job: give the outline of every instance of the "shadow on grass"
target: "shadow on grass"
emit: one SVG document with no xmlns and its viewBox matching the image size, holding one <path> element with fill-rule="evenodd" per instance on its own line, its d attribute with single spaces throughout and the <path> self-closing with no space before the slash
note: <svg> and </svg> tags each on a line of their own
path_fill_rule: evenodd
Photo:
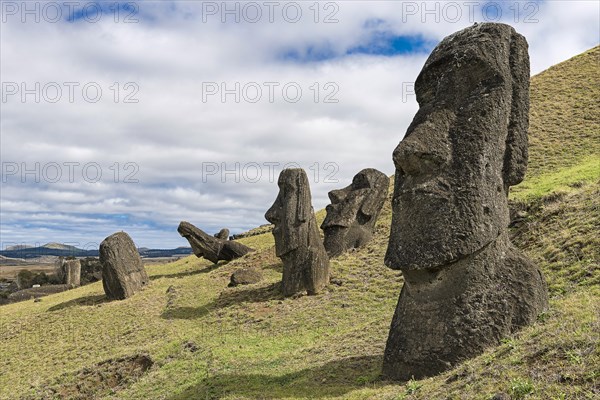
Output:
<svg viewBox="0 0 600 400">
<path fill-rule="evenodd" d="M 349 357 L 329 362 L 319 367 L 306 369 L 296 372 L 277 376 L 257 373 L 253 374 L 234 373 L 230 374 L 218 374 L 205 378 L 197 384 L 186 388 L 183 392 L 167 399 L 174 400 L 195 399 L 199 400 L 208 399 L 219 399 L 226 396 L 234 398 L 281 398 L 286 397 L 321 398 L 341 396 L 349 392 L 378 384 L 384 384 L 379 378 L 383 355 L 369 355 L 371 356 Z"/>
<path fill-rule="evenodd" d="M 266 269 L 270 269 L 274 271 L 279 273 L 283 273 L 283 263 L 280 261 L 273 263 L 267 265 L 262 268 Z"/>
<path fill-rule="evenodd" d="M 216 300 L 199 307 L 184 307 L 168 308 L 162 313 L 161 317 L 165 319 L 197 319 L 206 316 L 211 310 L 228 307 L 234 305 L 244 303 L 252 303 L 265 302 L 271 300 L 284 299 L 280 289 L 281 283 L 274 283 L 267 286 L 255 288 L 235 288 L 225 289 Z"/>
<path fill-rule="evenodd" d="M 93 295 L 74 299 L 63 303 L 58 304 L 49 308 L 48 311 L 56 311 L 67 308 L 71 307 L 82 306 L 92 306 L 103 303 L 108 302 L 108 300 L 105 295 Z"/>
<path fill-rule="evenodd" d="M 210 265 L 202 269 L 192 270 L 180 272 L 179 273 L 167 274 L 154 275 L 150 276 L 150 280 L 154 280 L 162 278 L 182 278 L 200 274 L 208 273 L 226 264 L 228 262 L 221 262 L 219 263 Z"/>
<path fill-rule="evenodd" d="M 207 306 L 203 306 L 199 307 L 184 307 L 168 308 L 161 314 L 161 318 L 169 320 L 174 319 L 198 319 L 203 317 L 207 315 L 210 311 Z"/>
</svg>

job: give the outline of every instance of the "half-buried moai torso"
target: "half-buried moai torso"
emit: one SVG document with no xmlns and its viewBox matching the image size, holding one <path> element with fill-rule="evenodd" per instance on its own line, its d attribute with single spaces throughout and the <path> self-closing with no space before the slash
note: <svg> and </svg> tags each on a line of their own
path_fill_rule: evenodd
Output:
<svg viewBox="0 0 600 400">
<path fill-rule="evenodd" d="M 311 202 L 311 195 L 308 179 L 304 170 L 300 169 L 284 169 L 278 178 L 279 193 L 273 205 L 265 214 L 265 218 L 274 225 L 273 233 L 275 240 L 276 255 L 282 259 L 283 265 L 282 291 L 285 296 L 290 296 L 305 291 L 309 294 L 316 294 L 329 282 L 329 260 L 322 243 Z"/>
<path fill-rule="evenodd" d="M 393 319 L 384 356 L 383 374 L 392 379 L 407 379 L 433 375 L 483 351 L 520 327 L 531 323 L 547 305 L 547 291 L 542 275 L 534 265 L 510 244 L 507 233 L 509 219 L 508 188 L 522 181 L 527 167 L 527 140 L 529 97 L 529 62 L 527 41 L 511 27 L 503 24 L 485 23 L 467 28 L 444 39 L 433 51 L 415 82 L 415 90 L 420 108 L 393 155 L 396 168 L 391 232 L 385 262 L 390 268 L 402 270 L 405 281 Z"/>
<path fill-rule="evenodd" d="M 352 184 L 342 189 L 330 191 L 329 196 L 331 204 L 326 207 L 327 215 L 321 226 L 324 232 L 324 245 L 329 257 L 335 257 L 350 249 L 360 247 L 371 240 L 377 219 L 385 201 L 389 187 L 389 178 L 383 173 L 375 169 L 369 168 L 360 171 L 353 179 Z"/>
</svg>

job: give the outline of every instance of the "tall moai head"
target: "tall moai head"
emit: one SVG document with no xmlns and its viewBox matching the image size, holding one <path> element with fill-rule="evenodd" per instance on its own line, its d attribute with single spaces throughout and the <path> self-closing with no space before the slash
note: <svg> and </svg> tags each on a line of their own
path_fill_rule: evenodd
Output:
<svg viewBox="0 0 600 400">
<path fill-rule="evenodd" d="M 324 245 L 330 257 L 338 256 L 349 249 L 359 247 L 365 244 L 372 238 L 374 227 L 387 195 L 389 187 L 389 178 L 383 173 L 375 169 L 369 168 L 362 170 L 354 176 L 352 183 L 347 187 L 329 192 L 330 204 L 326 207 L 327 215 L 321 226 L 324 232 Z"/>
<path fill-rule="evenodd" d="M 493 23 L 483 23 L 460 31 L 444 39 L 433 51 L 415 82 L 416 97 L 420 107 L 402 140 L 393 153 L 396 170 L 393 203 L 393 220 L 386 260 L 389 267 L 406 271 L 433 268 L 449 264 L 480 249 L 495 239 L 507 227 L 509 220 L 507 197 L 509 186 L 517 184 L 523 179 L 527 165 L 527 140 L 529 97 L 529 67 L 528 46 L 525 38 L 508 25 Z"/>
<path fill-rule="evenodd" d="M 300 169 L 286 169 L 281 172 L 278 181 L 279 193 L 271 208 L 266 212 L 265 217 L 270 223 L 274 224 L 273 234 L 275 238 L 276 256 L 282 257 L 293 251 L 308 245 L 308 223 L 311 215 L 313 214 L 310 189 L 308 179 L 304 170 Z"/>
<path fill-rule="evenodd" d="M 264 217 L 275 226 L 272 233 L 274 234 L 276 255 L 282 259 L 283 263 L 282 291 L 285 296 L 290 296 L 305 291 L 309 294 L 317 294 L 329 283 L 329 260 L 322 242 L 312 207 L 309 183 L 305 171 L 301 169 L 286 169 L 281 172 L 278 182 L 279 192 L 275 201 Z"/>
<path fill-rule="evenodd" d="M 508 237 L 508 189 L 523 179 L 527 163 L 529 63 L 526 40 L 507 24 L 486 23 L 467 28 L 444 39 L 433 51 L 416 81 L 415 88 L 420 108 L 393 155 L 396 171 L 392 210 L 392 225 L 385 262 L 389 267 L 402 270 L 404 283 L 391 325 L 383 360 L 383 374 L 392 379 L 404 380 L 437 374 L 462 361 L 481 353 L 521 327 L 531 323 L 547 305 L 547 291 L 543 276 L 535 265 L 510 244 Z"/>
</svg>

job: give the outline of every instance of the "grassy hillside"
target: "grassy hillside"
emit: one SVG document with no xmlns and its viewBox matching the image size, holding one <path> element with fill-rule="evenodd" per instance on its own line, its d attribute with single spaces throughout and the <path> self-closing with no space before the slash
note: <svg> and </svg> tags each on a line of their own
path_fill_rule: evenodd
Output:
<svg viewBox="0 0 600 400">
<path fill-rule="evenodd" d="M 39 303 L 27 302 L 0 307 L 0 399 L 80 398 L 85 399 L 304 399 L 327 398 L 356 399 L 489 399 L 501 391 L 516 399 L 597 399 L 600 394 L 600 240 L 600 171 L 598 85 L 600 48 L 596 48 L 532 78 L 531 143 L 530 175 L 511 195 L 516 216 L 512 228 L 513 241 L 541 266 L 548 282 L 552 305 L 538 322 L 484 354 L 434 378 L 397 384 L 380 380 L 379 373 L 389 326 L 402 283 L 401 275 L 382 265 L 392 212 L 388 201 L 381 215 L 374 240 L 364 248 L 332 260 L 333 282 L 322 295 L 283 299 L 276 287 L 281 278 L 281 263 L 274 255 L 272 235 L 264 234 L 240 240 L 258 250 L 238 260 L 216 266 L 191 256 L 174 263 L 148 267 L 152 285 L 126 301 L 105 302 L 101 282 L 44 298 Z M 256 266 L 265 274 L 264 282 L 246 287 L 226 288 L 230 273 L 241 266 Z M 150 367 L 146 355 L 155 362 Z"/>
<path fill-rule="evenodd" d="M 576 166 L 594 154 L 597 164 L 600 153 L 600 75 L 600 47 L 596 47 L 580 55 L 554 66 L 532 78 L 531 83 L 530 138 L 530 150 L 528 179 L 560 170 L 566 167 Z"/>
</svg>

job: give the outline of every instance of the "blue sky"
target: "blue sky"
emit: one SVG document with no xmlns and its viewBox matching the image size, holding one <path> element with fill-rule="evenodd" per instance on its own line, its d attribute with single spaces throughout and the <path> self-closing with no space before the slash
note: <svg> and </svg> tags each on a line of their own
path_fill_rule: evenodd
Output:
<svg viewBox="0 0 600 400">
<path fill-rule="evenodd" d="M 432 40 L 428 40 L 418 35 L 408 36 L 395 35 L 389 32 L 382 31 L 373 33 L 366 44 L 359 44 L 346 50 L 343 54 L 337 54 L 332 48 L 330 43 L 325 43 L 320 47 L 311 45 L 300 48 L 294 48 L 280 55 L 281 60 L 297 63 L 316 62 L 321 62 L 353 55 L 367 55 L 392 57 L 405 54 L 427 54 L 435 47 L 436 43 Z"/>
<path fill-rule="evenodd" d="M 226 226 L 234 233 L 265 223 L 264 214 L 277 195 L 276 175 L 289 162 L 308 170 L 315 209 L 326 206 L 328 191 L 346 185 L 360 168 L 373 167 L 392 175 L 391 152 L 400 140 L 418 107 L 410 88 L 428 54 L 442 38 L 473 23 L 497 20 L 513 25 L 529 42 L 533 74 L 599 44 L 599 7 L 597 2 L 482 2 L 472 9 L 469 2 L 423 2 L 376 1 L 321 2 L 316 9 L 313 2 L 278 2 L 272 13 L 258 1 L 260 19 L 250 2 L 228 3 L 229 11 L 221 8 L 221 2 L 141 2 L 120 3 L 117 14 L 112 2 L 78 3 L 71 12 L 63 8 L 60 20 L 51 22 L 53 10 L 39 2 L 39 16 L 3 5 L 0 41 L 2 93 L 0 131 L 2 178 L 0 189 L 0 246 L 54 242 L 85 245 L 98 242 L 115 231 L 127 230 L 139 246 L 159 248 L 178 247 L 188 243 L 175 232 L 179 220 L 187 220 L 212 233 Z"/>
</svg>

